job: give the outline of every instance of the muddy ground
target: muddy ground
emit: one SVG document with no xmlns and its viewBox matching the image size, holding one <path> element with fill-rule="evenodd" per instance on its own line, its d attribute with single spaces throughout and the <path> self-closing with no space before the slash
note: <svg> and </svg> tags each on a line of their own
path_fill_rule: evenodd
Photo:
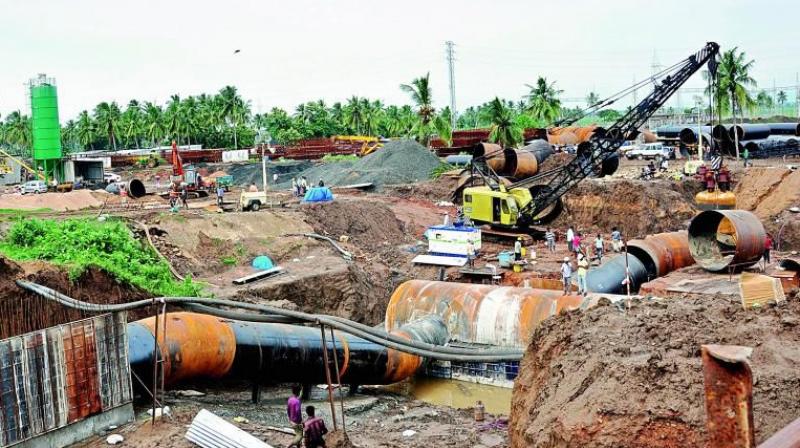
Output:
<svg viewBox="0 0 800 448">
<path fill-rule="evenodd" d="M 719 296 L 632 303 L 627 313 L 609 304 L 582 312 L 571 312 L 546 321 L 534 333 L 520 369 L 521 374 L 515 383 L 512 405 L 510 435 L 513 447 L 651 447 L 704 446 L 706 441 L 703 382 L 700 349 L 701 344 L 727 344 L 748 346 L 754 348 L 751 364 L 754 375 L 754 410 L 757 441 L 762 441 L 800 415 L 800 318 L 800 299 L 794 295 L 787 302 L 761 310 L 744 311 L 739 302 Z"/>
<path fill-rule="evenodd" d="M 416 448 L 447 447 L 502 448 L 508 446 L 505 418 L 487 415 L 484 422 L 475 422 L 472 411 L 431 405 L 380 389 L 365 388 L 357 396 L 344 396 L 345 406 L 346 431 L 351 444 L 332 444 L 333 435 L 328 435 L 329 446 L 370 448 L 375 447 L 401 447 Z M 287 426 L 285 406 L 287 388 L 270 388 L 263 390 L 260 404 L 252 404 L 250 390 L 242 386 L 230 385 L 223 390 L 217 387 L 207 389 L 199 388 L 206 396 L 183 398 L 175 392 L 168 392 L 167 402 L 173 416 L 159 420 L 153 427 L 143 406 L 138 408 L 136 422 L 74 446 L 74 448 L 96 448 L 108 446 L 104 440 L 110 433 L 120 434 L 125 438 L 124 446 L 138 448 L 188 448 L 196 446 L 185 439 L 187 428 L 196 414 L 203 408 L 210 411 L 275 447 L 285 447 L 291 440 L 291 436 L 267 428 L 270 426 L 282 428 Z M 315 406 L 318 415 L 323 418 L 329 430 L 333 431 L 330 406 L 327 400 L 327 391 L 317 388 L 312 393 L 311 400 L 303 401 L 303 407 L 309 404 Z M 336 408 L 338 425 L 341 433 L 341 405 L 337 394 Z M 402 432 L 411 430 L 415 434 L 404 436 Z"/>
</svg>

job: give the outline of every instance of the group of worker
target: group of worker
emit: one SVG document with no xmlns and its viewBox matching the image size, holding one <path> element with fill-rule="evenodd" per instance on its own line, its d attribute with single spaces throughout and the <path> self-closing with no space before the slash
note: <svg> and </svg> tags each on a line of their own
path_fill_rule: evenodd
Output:
<svg viewBox="0 0 800 448">
<path fill-rule="evenodd" d="M 654 178 L 656 173 L 659 172 L 665 173 L 665 172 L 669 171 L 669 162 L 667 157 L 661 156 L 658 162 L 659 164 L 657 169 L 656 166 L 652 160 L 651 160 L 646 167 L 642 167 L 642 171 L 641 178 L 645 180 L 649 180 Z"/>
<path fill-rule="evenodd" d="M 169 193 L 169 201 L 170 207 L 173 211 L 177 211 L 179 208 L 178 203 L 179 199 L 183 208 L 188 209 L 188 190 L 186 186 L 182 184 L 180 185 L 173 183 L 170 188 Z"/>
<path fill-rule="evenodd" d="M 578 294 L 584 296 L 588 293 L 588 289 L 586 280 L 591 261 L 583 245 L 583 234 L 574 230 L 572 226 L 569 226 L 565 234 L 567 247 L 568 251 L 576 256 Z M 563 260 L 560 270 L 565 295 L 571 293 L 573 268 L 570 257 L 566 256 Z M 598 233 L 592 244 L 594 252 L 594 259 L 600 264 L 605 253 L 605 249 L 606 245 L 602 234 Z M 611 239 L 611 247 L 614 253 L 618 253 L 622 251 L 623 245 L 622 235 L 617 227 L 613 227 L 610 235 Z M 555 235 L 549 227 L 545 235 L 545 239 L 548 249 L 551 253 L 555 253 Z"/>
<path fill-rule="evenodd" d="M 301 409 L 302 407 L 300 395 L 301 387 L 297 385 L 292 386 L 292 393 L 287 402 L 287 416 L 292 429 L 294 432 L 294 438 L 287 447 L 300 448 L 304 442 L 305 448 L 314 448 L 325 447 L 324 435 L 328 433 L 327 429 L 322 418 L 315 416 L 316 411 L 314 406 L 308 406 L 305 408 L 307 416 L 306 420 L 303 421 Z"/>
<path fill-rule="evenodd" d="M 304 196 L 308 189 L 308 184 L 307 180 L 305 176 L 300 176 L 296 178 L 292 178 L 291 182 L 291 186 L 292 190 L 294 196 L 299 197 Z"/>
</svg>

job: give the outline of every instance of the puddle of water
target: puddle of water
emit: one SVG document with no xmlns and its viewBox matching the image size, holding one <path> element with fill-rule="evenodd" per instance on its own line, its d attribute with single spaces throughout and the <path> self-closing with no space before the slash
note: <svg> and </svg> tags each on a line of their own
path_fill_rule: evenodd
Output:
<svg viewBox="0 0 800 448">
<path fill-rule="evenodd" d="M 445 379 L 420 377 L 397 385 L 389 386 L 390 390 L 407 395 L 428 403 L 463 409 L 473 409 L 479 400 L 484 404 L 486 412 L 498 415 L 510 415 L 512 389 L 501 387 Z"/>
</svg>

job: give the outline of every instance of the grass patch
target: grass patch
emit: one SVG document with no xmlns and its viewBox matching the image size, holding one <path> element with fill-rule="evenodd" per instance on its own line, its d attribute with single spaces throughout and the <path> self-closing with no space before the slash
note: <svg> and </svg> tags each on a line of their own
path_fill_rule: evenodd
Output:
<svg viewBox="0 0 800 448">
<path fill-rule="evenodd" d="M 16 209 L 0 208 L 0 215 L 23 215 L 41 213 L 47 213 L 55 211 L 50 208 L 23 209 Z"/>
<path fill-rule="evenodd" d="M 443 163 L 438 166 L 432 170 L 431 175 L 430 175 L 432 179 L 438 179 L 442 175 L 447 172 L 458 169 L 459 167 L 447 163 Z"/>
<path fill-rule="evenodd" d="M 238 260 L 236 257 L 230 256 L 226 256 L 228 257 L 224 257 L 220 260 L 223 265 L 228 266 L 234 266 L 238 264 Z"/>
<path fill-rule="evenodd" d="M 359 160 L 359 157 L 355 155 L 339 155 L 327 154 L 321 159 L 323 163 L 332 163 L 348 161 L 355 161 Z"/>
<path fill-rule="evenodd" d="M 203 287 L 189 278 L 183 282 L 175 281 L 166 262 L 147 246 L 134 238 L 125 224 L 120 221 L 99 221 L 75 218 L 60 221 L 33 219 L 18 221 L 12 225 L 5 239 L 0 244 L 0 252 L 12 259 L 22 261 L 45 260 L 67 268 L 71 279 L 75 279 L 93 265 L 104 270 L 120 281 L 140 288 L 158 296 L 199 296 Z"/>
</svg>

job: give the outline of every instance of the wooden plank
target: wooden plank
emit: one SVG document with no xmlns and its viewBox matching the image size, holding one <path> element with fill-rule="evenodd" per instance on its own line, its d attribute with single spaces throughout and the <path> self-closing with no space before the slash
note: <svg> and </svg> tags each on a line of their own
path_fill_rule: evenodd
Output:
<svg viewBox="0 0 800 448">
<path fill-rule="evenodd" d="M 274 276 L 279 275 L 284 273 L 284 268 L 276 266 L 270 269 L 261 271 L 233 280 L 233 283 L 237 285 L 242 285 Z"/>
</svg>

